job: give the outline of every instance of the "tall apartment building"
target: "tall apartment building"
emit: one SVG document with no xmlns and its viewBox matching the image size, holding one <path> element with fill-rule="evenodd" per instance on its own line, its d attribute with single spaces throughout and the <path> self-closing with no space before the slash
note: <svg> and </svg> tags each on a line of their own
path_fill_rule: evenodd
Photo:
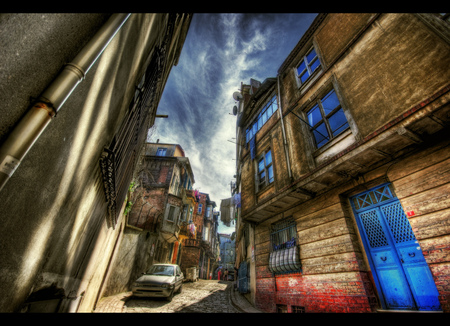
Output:
<svg viewBox="0 0 450 326">
<path fill-rule="evenodd" d="M 401 310 L 450 312 L 450 260 L 449 196 L 450 190 L 449 158 L 450 40 L 449 23 L 436 14 L 339 14 L 319 14 L 280 68 L 277 76 L 241 85 L 241 92 L 233 94 L 239 106 L 237 114 L 237 191 L 241 197 L 236 233 L 237 265 L 239 276 L 248 286 L 239 289 L 258 308 L 268 312 L 368 312 Z"/>
</svg>

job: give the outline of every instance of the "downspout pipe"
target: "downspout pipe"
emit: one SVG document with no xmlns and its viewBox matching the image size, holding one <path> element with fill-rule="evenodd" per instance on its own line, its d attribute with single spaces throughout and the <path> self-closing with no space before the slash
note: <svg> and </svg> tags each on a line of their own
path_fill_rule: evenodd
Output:
<svg viewBox="0 0 450 326">
<path fill-rule="evenodd" d="M 278 74 L 277 79 L 278 96 L 279 102 L 278 109 L 280 114 L 280 118 L 282 130 L 284 148 L 287 164 L 289 178 L 292 182 L 292 174 L 289 155 L 287 142 L 286 137 L 285 128 L 284 124 L 283 117 L 281 102 L 280 84 L 279 80 L 279 76 Z"/>
<path fill-rule="evenodd" d="M 77 86 L 85 77 L 87 73 L 129 17 L 131 14 L 113 14 L 94 36 L 80 52 L 71 63 L 66 64 L 64 68 L 61 72 L 55 79 L 33 103 L 30 109 L 20 121 L 7 138 L 0 148 L 0 192 L 27 153 Z"/>
</svg>

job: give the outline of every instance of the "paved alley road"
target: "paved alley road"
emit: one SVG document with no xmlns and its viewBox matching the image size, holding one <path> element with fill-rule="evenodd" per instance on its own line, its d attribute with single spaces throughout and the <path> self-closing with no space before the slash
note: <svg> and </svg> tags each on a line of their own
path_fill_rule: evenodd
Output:
<svg viewBox="0 0 450 326">
<path fill-rule="evenodd" d="M 162 298 L 137 298 L 133 297 L 127 300 L 123 308 L 123 312 L 130 313 L 155 313 L 159 312 L 176 313 L 241 313 L 232 305 L 230 296 L 232 291 L 230 282 L 224 282 L 216 280 L 200 280 L 196 282 L 189 282 L 183 283 L 183 288 L 181 293 L 175 295 L 172 301 L 169 302 Z"/>
</svg>

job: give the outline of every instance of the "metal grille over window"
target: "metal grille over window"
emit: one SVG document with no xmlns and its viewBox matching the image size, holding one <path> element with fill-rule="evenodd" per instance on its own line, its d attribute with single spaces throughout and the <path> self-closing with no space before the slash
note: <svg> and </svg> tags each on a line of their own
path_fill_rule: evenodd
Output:
<svg viewBox="0 0 450 326">
<path fill-rule="evenodd" d="M 271 226 L 270 235 L 270 240 L 271 250 L 269 258 L 269 269 L 273 274 L 277 274 L 297 272 L 301 272 L 301 267 L 296 227 L 294 219 L 290 217 Z"/>
<path fill-rule="evenodd" d="M 108 220 L 109 226 L 114 228 L 118 221 L 120 209 L 126 197 L 129 186 L 132 180 L 133 171 L 136 164 L 140 147 L 144 143 L 148 128 L 148 120 L 149 115 L 157 101 L 155 101 L 166 62 L 166 48 L 171 37 L 175 17 L 173 16 L 169 25 L 166 36 L 160 47 L 155 49 L 155 51 L 145 73 L 136 89 L 135 95 L 130 104 L 128 113 L 119 129 L 108 148 L 105 148 L 100 161 L 101 173 L 102 171 L 105 195 L 108 207 Z"/>
<path fill-rule="evenodd" d="M 365 213 L 360 214 L 361 220 L 363 224 L 371 247 L 374 248 L 383 247 L 389 245 L 384 232 L 375 210 L 372 210 Z"/>
<path fill-rule="evenodd" d="M 381 208 L 387 220 L 396 243 L 401 243 L 410 241 L 414 241 L 416 239 L 408 219 L 404 217 L 404 213 L 402 208 L 399 202 L 390 205 L 382 206 Z"/>
</svg>

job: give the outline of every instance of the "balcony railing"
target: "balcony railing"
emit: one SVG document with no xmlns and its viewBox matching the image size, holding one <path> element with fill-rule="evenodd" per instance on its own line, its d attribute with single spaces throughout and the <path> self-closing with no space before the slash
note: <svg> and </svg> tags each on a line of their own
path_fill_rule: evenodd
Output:
<svg viewBox="0 0 450 326">
<path fill-rule="evenodd" d="M 184 247 L 199 247 L 200 245 L 200 240 L 193 238 L 186 238 L 188 239 L 184 239 L 183 243 Z"/>
</svg>

